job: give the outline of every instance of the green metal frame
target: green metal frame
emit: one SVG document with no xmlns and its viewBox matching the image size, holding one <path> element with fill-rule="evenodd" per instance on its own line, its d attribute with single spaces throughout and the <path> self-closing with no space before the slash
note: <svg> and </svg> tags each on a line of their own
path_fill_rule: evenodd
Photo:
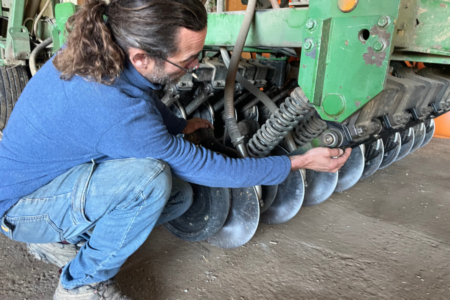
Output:
<svg viewBox="0 0 450 300">
<path fill-rule="evenodd" d="M 53 51 L 54 53 L 61 48 L 65 41 L 65 25 L 69 17 L 76 12 L 76 6 L 69 2 L 65 3 L 57 4 L 55 8 L 56 27 L 54 27 L 52 32 L 53 40 Z"/>
<path fill-rule="evenodd" d="M 8 18 L 6 37 L 0 37 L 0 47 L 2 50 L 0 56 L 0 65 L 25 65 L 31 54 L 31 50 L 29 32 L 28 28 L 22 25 L 24 20 L 25 0 L 11 0 L 5 5 L 8 6 L 3 8 L 2 1 L 0 0 L 0 14 Z M 55 26 L 43 21 L 38 24 L 38 31 L 41 32 L 41 38 L 45 39 L 50 36 L 55 36 Z M 54 44 L 59 49 L 62 44 L 60 43 L 63 39 L 58 38 Z M 59 0 L 51 0 L 51 6 L 55 12 L 55 7 Z M 69 6 L 76 7 L 70 3 L 65 3 L 69 5 L 63 5 L 60 9 Z M 69 13 L 73 14 L 76 10 L 72 9 L 63 13 Z M 61 24 L 65 23 L 68 19 L 60 20 Z M 58 35 L 58 31 L 56 29 L 56 36 Z M 8 10 L 3 9 L 8 8 Z"/>
<path fill-rule="evenodd" d="M 25 4 L 25 0 L 14 0 L 10 8 L 8 18 L 7 34 L 5 43 L 3 44 L 5 51 L 5 57 L 4 59 L 6 64 L 17 64 L 25 61 L 22 60 L 28 59 L 31 51 L 29 38 L 29 34 L 28 29 L 24 26 L 22 26 L 23 20 L 24 10 Z"/>
<path fill-rule="evenodd" d="M 340 11 L 336 0 L 313 0 L 307 8 L 291 8 L 257 11 L 246 41 L 246 51 L 257 52 L 271 52 L 260 48 L 302 48 L 300 64 L 299 84 L 318 112 L 324 120 L 343 122 L 378 95 L 384 88 L 389 69 L 390 60 L 406 60 L 450 64 L 450 0 L 360 0 L 355 9 L 347 13 Z M 234 47 L 245 12 L 241 12 L 213 13 L 208 15 L 208 31 L 205 43 L 205 49 L 215 49 L 219 46 Z M 63 27 L 69 16 L 75 12 L 75 8 L 66 3 L 55 6 L 61 45 L 63 41 Z M 67 8 L 61 9 L 64 4 Z"/>
</svg>

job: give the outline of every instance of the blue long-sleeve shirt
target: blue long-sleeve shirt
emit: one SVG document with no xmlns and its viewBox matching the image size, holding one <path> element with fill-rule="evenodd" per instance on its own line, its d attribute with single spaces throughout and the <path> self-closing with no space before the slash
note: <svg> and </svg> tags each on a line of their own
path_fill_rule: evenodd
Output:
<svg viewBox="0 0 450 300">
<path fill-rule="evenodd" d="M 133 157 L 140 158 L 150 157 L 167 162 L 176 176 L 189 182 L 214 187 L 242 187 L 278 184 L 285 180 L 290 170 L 290 162 L 287 156 L 278 157 L 235 159 L 228 158 L 192 144 L 175 136 L 185 128 L 186 121 L 177 117 L 158 99 L 152 90 L 160 88 L 146 80 L 131 64 L 127 63 L 124 70 L 114 84 L 110 86 L 86 80 L 78 75 L 67 81 L 60 79 L 60 73 L 49 60 L 30 81 L 17 102 L 5 129 L 3 139 L 0 143 L 0 217 L 22 197 L 34 191 L 75 166 L 94 160 L 116 159 Z"/>
</svg>

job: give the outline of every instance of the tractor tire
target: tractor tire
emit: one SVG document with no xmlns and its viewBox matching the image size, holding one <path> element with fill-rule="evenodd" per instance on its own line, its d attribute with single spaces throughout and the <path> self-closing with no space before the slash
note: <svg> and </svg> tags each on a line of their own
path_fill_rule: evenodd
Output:
<svg viewBox="0 0 450 300">
<path fill-rule="evenodd" d="M 30 78 L 27 66 L 8 67 L 2 66 L 0 69 L 0 131 L 1 133 L 6 126 L 8 121 L 14 107 Z"/>
</svg>

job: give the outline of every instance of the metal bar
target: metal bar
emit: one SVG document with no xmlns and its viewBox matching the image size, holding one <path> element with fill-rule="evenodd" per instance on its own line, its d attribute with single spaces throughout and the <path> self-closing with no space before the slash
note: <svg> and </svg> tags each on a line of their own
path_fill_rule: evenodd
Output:
<svg viewBox="0 0 450 300">
<path fill-rule="evenodd" d="M 303 29 L 306 23 L 308 16 L 308 9 L 304 8 L 284 8 L 275 10 L 259 10 L 256 13 L 245 44 L 246 47 L 276 47 L 280 48 L 287 47 L 301 47 L 303 39 Z M 215 13 L 208 14 L 208 32 L 206 38 L 205 45 L 210 46 L 234 46 L 244 17 L 244 12 L 239 11 L 237 12 Z"/>
<path fill-rule="evenodd" d="M 12 2 L 10 9 L 7 30 L 7 35 L 5 55 L 7 60 L 10 59 L 15 59 L 14 55 L 13 40 L 11 33 L 12 28 L 22 27 L 23 18 L 24 14 L 25 0 L 16 0 Z"/>
<path fill-rule="evenodd" d="M 309 4 L 309 0 L 292 0 L 292 2 L 289 2 L 289 6 L 308 6 Z"/>
<path fill-rule="evenodd" d="M 217 13 L 223 13 L 224 9 L 224 0 L 217 0 Z"/>
<path fill-rule="evenodd" d="M 398 61 L 403 61 L 420 62 L 429 63 L 446 64 L 450 64 L 450 56 L 444 56 L 431 54 L 427 54 L 410 52 L 394 52 L 391 56 L 391 60 Z"/>
<path fill-rule="evenodd" d="M 186 113 L 188 116 L 192 114 L 197 108 L 205 102 L 213 95 L 212 91 L 212 87 L 210 85 L 206 85 L 202 87 L 202 90 L 197 97 L 193 99 L 185 109 Z"/>
</svg>

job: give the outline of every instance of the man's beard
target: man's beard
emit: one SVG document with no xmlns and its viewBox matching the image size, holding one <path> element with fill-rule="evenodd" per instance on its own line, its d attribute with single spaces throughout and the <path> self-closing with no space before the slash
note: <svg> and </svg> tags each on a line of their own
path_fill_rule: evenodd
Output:
<svg viewBox="0 0 450 300">
<path fill-rule="evenodd" d="M 185 73 L 185 72 L 181 71 L 176 73 L 169 74 L 165 72 L 164 64 L 165 66 L 164 60 L 160 60 L 156 59 L 155 61 L 155 65 L 152 73 L 145 76 L 150 82 L 159 84 L 163 85 L 172 84 L 176 84 Z"/>
</svg>

